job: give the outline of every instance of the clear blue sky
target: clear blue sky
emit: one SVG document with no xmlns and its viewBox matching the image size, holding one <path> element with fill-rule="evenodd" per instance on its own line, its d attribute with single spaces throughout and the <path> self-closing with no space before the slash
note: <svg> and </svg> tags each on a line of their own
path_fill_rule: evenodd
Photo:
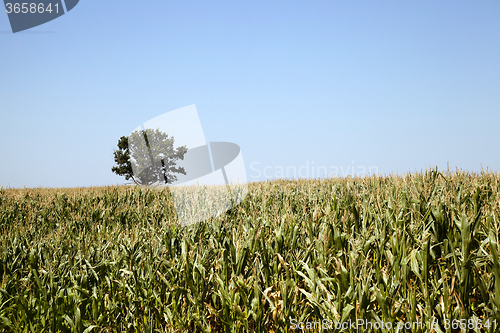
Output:
<svg viewBox="0 0 500 333">
<path fill-rule="evenodd" d="M 264 179 L 263 168 L 272 179 L 280 167 L 321 166 L 343 168 L 376 166 L 380 174 L 403 173 L 431 166 L 477 171 L 487 167 L 494 171 L 500 171 L 500 1 L 487 0 L 475 1 L 346 1 L 106 1 L 82 0 L 73 10 L 60 18 L 22 33 L 12 34 L 6 13 L 0 13 L 0 187 L 66 187 L 117 184 L 126 182 L 110 171 L 117 139 L 153 117 L 195 103 L 208 141 L 228 141 L 240 144 L 250 180 Z"/>
</svg>

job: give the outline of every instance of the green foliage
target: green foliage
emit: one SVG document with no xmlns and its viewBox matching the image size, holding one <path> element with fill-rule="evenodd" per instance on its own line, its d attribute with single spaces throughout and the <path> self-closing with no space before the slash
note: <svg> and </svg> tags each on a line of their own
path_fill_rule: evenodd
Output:
<svg viewBox="0 0 500 333">
<path fill-rule="evenodd" d="M 111 170 L 118 175 L 125 176 L 126 181 L 132 179 L 136 184 L 143 185 L 151 185 L 157 183 L 172 183 L 178 179 L 176 173 L 186 174 L 185 169 L 181 167 L 176 166 L 177 160 L 183 160 L 188 148 L 183 146 L 174 149 L 174 138 L 159 130 L 145 129 L 147 130 L 133 131 L 129 137 L 122 136 L 117 143 L 118 149 L 114 151 L 114 158 L 116 165 Z"/>
<path fill-rule="evenodd" d="M 495 174 L 444 174 L 434 171 L 404 176 L 267 182 L 249 184 L 248 199 L 221 216 L 185 228 L 177 227 L 172 199 L 168 191 L 157 191 L 134 187 L 63 189 L 2 190 L 0 197 L 0 332 L 290 332 L 290 321 L 351 320 L 364 319 L 396 323 L 453 319 L 500 320 L 500 267 L 498 253 L 500 223 L 499 176 Z M 411 332 L 431 332 L 426 327 Z"/>
<path fill-rule="evenodd" d="M 133 171 L 132 166 L 130 160 L 130 156 L 128 146 L 128 137 L 122 136 L 119 140 L 117 145 L 118 149 L 114 151 L 114 159 L 117 166 L 112 167 L 112 171 L 118 175 L 125 176 L 125 179 L 128 180 L 133 179 Z"/>
</svg>

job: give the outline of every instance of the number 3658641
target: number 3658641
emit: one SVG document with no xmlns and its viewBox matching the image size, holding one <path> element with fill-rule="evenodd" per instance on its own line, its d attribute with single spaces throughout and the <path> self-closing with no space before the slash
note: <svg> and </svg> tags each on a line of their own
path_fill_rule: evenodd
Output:
<svg viewBox="0 0 500 333">
<path fill-rule="evenodd" d="M 8 14 L 14 13 L 16 14 L 20 13 L 25 14 L 33 14 L 38 13 L 40 14 L 46 12 L 52 13 L 54 10 L 57 14 L 60 6 L 57 2 L 54 6 L 50 3 L 46 6 L 42 3 L 6 3 L 6 10 Z"/>
</svg>

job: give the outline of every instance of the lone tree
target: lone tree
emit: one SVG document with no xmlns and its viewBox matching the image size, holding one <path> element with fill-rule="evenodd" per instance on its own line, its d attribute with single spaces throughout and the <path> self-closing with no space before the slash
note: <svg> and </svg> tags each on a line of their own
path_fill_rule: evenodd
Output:
<svg viewBox="0 0 500 333">
<path fill-rule="evenodd" d="M 122 136 L 117 143 L 118 149 L 114 151 L 114 159 L 117 165 L 112 168 L 112 171 L 118 175 L 125 176 L 126 181 L 131 179 L 135 184 L 140 185 L 167 184 L 179 180 L 175 174 L 186 174 L 185 168 L 176 166 L 178 160 L 183 160 L 188 149 L 184 146 L 174 148 L 174 139 L 158 129 L 147 129 L 132 132 L 130 136 Z"/>
</svg>

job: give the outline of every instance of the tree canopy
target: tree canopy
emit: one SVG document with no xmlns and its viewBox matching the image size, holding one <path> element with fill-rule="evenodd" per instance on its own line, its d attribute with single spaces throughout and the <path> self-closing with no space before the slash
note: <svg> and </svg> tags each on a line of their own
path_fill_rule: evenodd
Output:
<svg viewBox="0 0 500 333">
<path fill-rule="evenodd" d="M 188 149 L 184 146 L 174 148 L 174 139 L 158 129 L 147 129 L 133 131 L 130 136 L 122 136 L 117 143 L 118 148 L 114 152 L 114 158 L 116 165 L 111 170 L 118 175 L 125 176 L 126 180 L 132 180 L 135 184 L 142 185 L 167 184 L 175 182 L 178 178 L 175 174 L 186 174 L 185 168 L 177 166 L 177 160 L 183 160 Z"/>
</svg>

